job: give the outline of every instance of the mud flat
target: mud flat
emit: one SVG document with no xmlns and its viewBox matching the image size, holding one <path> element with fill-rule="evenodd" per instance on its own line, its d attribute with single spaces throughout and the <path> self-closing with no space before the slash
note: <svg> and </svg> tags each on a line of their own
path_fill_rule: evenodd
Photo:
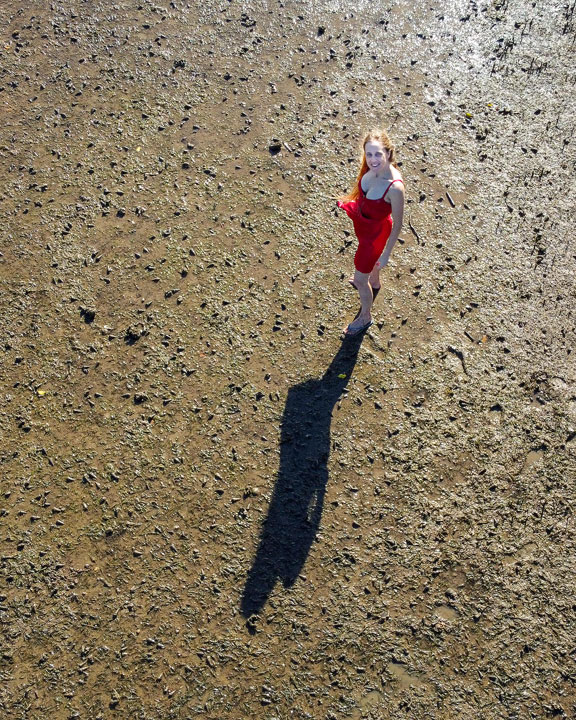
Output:
<svg viewBox="0 0 576 720">
<path fill-rule="evenodd" d="M 2 4 L 0 61 L 1 379 L 0 617 L 2 624 L 0 707 L 3 718 L 283 719 L 519 720 L 574 717 L 574 495 L 576 431 L 574 176 L 575 5 L 565 2 L 341 2 L 78 2 Z M 346 282 L 355 249 L 350 226 L 333 201 L 355 178 L 358 139 L 368 126 L 386 124 L 397 145 L 407 188 L 406 224 L 375 307 L 375 326 L 360 340 L 342 343 L 341 330 L 354 315 L 358 301 Z"/>
</svg>

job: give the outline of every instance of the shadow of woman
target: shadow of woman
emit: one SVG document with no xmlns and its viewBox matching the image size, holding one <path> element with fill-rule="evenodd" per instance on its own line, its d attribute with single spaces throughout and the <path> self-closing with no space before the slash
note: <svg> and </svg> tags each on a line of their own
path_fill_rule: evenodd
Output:
<svg viewBox="0 0 576 720">
<path fill-rule="evenodd" d="M 302 569 L 319 528 L 328 477 L 327 465 L 330 451 L 330 428 L 333 409 L 347 384 L 356 362 L 363 335 L 343 339 L 342 344 L 322 378 L 303 382 L 290 388 L 283 413 L 280 438 L 281 448 L 278 474 L 266 518 L 262 526 L 259 546 L 245 585 L 241 602 L 241 612 L 245 618 L 250 618 L 261 611 L 278 580 L 286 587 L 292 586 Z M 248 627 L 253 633 L 254 629 L 249 623 Z"/>
</svg>

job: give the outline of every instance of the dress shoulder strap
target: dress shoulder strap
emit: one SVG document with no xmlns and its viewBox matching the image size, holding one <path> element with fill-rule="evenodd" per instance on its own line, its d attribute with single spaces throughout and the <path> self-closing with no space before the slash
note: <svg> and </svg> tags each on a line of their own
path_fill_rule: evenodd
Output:
<svg viewBox="0 0 576 720">
<path fill-rule="evenodd" d="M 399 182 L 403 183 L 403 180 L 399 178 L 390 182 L 382 198 L 383 199 L 385 198 L 389 190 L 394 183 Z"/>
</svg>

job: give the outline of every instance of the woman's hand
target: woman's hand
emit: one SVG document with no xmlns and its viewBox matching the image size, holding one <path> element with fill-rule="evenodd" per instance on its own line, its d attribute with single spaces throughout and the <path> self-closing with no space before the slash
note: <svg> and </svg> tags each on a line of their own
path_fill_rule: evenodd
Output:
<svg viewBox="0 0 576 720">
<path fill-rule="evenodd" d="M 389 260 L 389 256 L 381 255 L 379 259 L 377 261 L 374 268 L 379 270 L 387 266 Z"/>
</svg>

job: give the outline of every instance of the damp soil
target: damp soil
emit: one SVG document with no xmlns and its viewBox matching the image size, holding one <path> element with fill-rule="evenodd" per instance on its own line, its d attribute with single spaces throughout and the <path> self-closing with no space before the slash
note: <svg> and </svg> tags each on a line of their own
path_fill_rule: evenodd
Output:
<svg viewBox="0 0 576 720">
<path fill-rule="evenodd" d="M 574 717 L 574 494 L 576 434 L 574 154 L 576 9 L 573 2 L 511 0 L 417 4 L 406 2 L 155 2 L 133 0 L 39 3 L 21 0 L 0 7 L 1 398 L 0 615 L 2 626 L 0 706 L 4 718 L 388 719 L 488 720 Z M 383 278 L 371 328 L 358 339 L 341 338 L 359 303 L 348 283 L 355 247 L 351 224 L 333 202 L 354 181 L 362 132 L 383 123 L 397 145 L 407 196 L 405 226 Z"/>
</svg>

